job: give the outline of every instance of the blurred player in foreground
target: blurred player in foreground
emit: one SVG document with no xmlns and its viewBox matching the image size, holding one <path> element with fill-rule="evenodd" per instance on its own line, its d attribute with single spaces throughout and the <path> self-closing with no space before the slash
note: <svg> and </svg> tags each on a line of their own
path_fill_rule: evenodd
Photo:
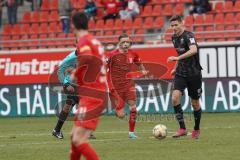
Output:
<svg viewBox="0 0 240 160">
<path fill-rule="evenodd" d="M 72 18 L 73 27 L 77 40 L 77 67 L 71 77 L 72 81 L 77 83 L 78 87 L 79 103 L 77 112 L 74 118 L 74 125 L 72 130 L 71 141 L 71 145 L 70 160 L 79 160 L 81 156 L 88 160 L 100 160 L 94 149 L 90 146 L 88 142 L 88 138 L 92 132 L 96 129 L 99 119 L 101 113 L 105 106 L 105 102 L 107 101 L 106 84 L 105 82 L 101 82 L 101 70 L 103 66 L 102 56 L 104 53 L 104 49 L 99 41 L 94 38 L 88 31 L 88 18 L 84 13 L 76 12 Z"/>
<path fill-rule="evenodd" d="M 179 56 L 172 56 L 168 58 L 168 62 L 177 61 L 175 68 L 170 72 L 175 76 L 173 81 L 172 104 L 173 102 L 176 118 L 179 123 L 180 128 L 173 137 L 176 138 L 182 136 L 187 135 L 187 131 L 185 125 L 183 114 L 183 111 L 181 105 L 180 100 L 186 88 L 188 89 L 188 94 L 191 98 L 191 103 L 193 107 L 194 111 L 194 115 L 195 123 L 194 129 L 192 132 L 192 138 L 196 139 L 200 136 L 200 131 L 201 109 L 199 101 L 202 91 L 201 84 L 202 86 L 202 77 L 201 72 L 202 68 L 199 62 L 199 58 L 198 47 L 196 40 L 192 32 L 186 31 L 183 25 L 182 20 L 180 16 L 173 16 L 170 20 L 171 27 L 173 28 L 174 32 L 172 39 L 173 44 Z"/>
<path fill-rule="evenodd" d="M 79 103 L 79 98 L 77 92 L 76 84 L 73 84 L 71 81 L 70 77 L 71 73 L 76 67 L 77 57 L 76 52 L 78 51 L 74 51 L 69 54 L 69 55 L 65 57 L 58 67 L 58 73 L 57 71 L 59 81 L 63 84 L 63 91 L 67 96 L 67 98 L 63 108 L 62 109 L 59 115 L 59 118 L 57 123 L 55 127 L 52 132 L 52 135 L 59 139 L 63 139 L 64 137 L 61 131 L 61 129 L 69 114 L 69 113 L 74 106 Z M 92 139 L 96 139 L 96 138 L 92 133 L 90 137 Z"/>
<path fill-rule="evenodd" d="M 115 50 L 109 53 L 107 60 L 107 73 L 108 85 L 110 93 L 110 97 L 112 104 L 115 108 L 116 114 L 119 118 L 124 118 L 125 114 L 125 104 L 126 102 L 129 106 L 130 115 L 129 116 L 129 138 L 132 139 L 138 138 L 137 137 L 134 132 L 135 128 L 137 114 L 136 105 L 136 94 L 135 87 L 134 83 L 132 79 L 127 77 L 131 70 L 133 64 L 137 65 L 143 76 L 144 75 L 148 74 L 144 67 L 141 63 L 141 61 L 138 55 L 130 49 L 132 43 L 130 38 L 127 34 L 123 34 L 119 36 L 119 38 L 118 49 Z"/>
</svg>

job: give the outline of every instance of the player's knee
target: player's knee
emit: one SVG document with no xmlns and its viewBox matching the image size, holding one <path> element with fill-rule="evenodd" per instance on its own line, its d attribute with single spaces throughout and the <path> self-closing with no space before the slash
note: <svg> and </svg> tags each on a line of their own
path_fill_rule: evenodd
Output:
<svg viewBox="0 0 240 160">
<path fill-rule="evenodd" d="M 180 102 L 180 97 L 176 95 L 173 95 L 172 98 L 172 104 L 175 106 L 179 104 Z"/>
<path fill-rule="evenodd" d="M 65 113 L 69 113 L 70 111 L 71 105 L 66 104 L 63 109 L 63 110 Z"/>
<path fill-rule="evenodd" d="M 194 109 L 195 110 L 199 110 L 200 106 L 199 100 L 193 100 L 192 99 L 191 104 Z"/>
<path fill-rule="evenodd" d="M 87 142 L 88 140 L 88 138 L 84 136 L 83 137 L 80 133 L 79 135 L 78 132 L 77 132 L 73 133 L 73 134 L 71 138 L 72 144 L 76 146 L 78 146 L 82 144 Z"/>
<path fill-rule="evenodd" d="M 118 118 L 123 119 L 125 117 L 125 113 L 121 112 L 117 112 L 117 114 L 116 114 Z"/>
</svg>

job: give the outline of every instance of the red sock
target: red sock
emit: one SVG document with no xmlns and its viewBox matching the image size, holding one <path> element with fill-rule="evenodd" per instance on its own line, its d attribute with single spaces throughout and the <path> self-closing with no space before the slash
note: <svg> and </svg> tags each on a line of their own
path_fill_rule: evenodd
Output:
<svg viewBox="0 0 240 160">
<path fill-rule="evenodd" d="M 76 147 L 77 152 L 83 155 L 86 159 L 87 160 L 99 160 L 99 157 L 98 156 L 92 147 L 87 143 L 84 143 Z"/>
<path fill-rule="evenodd" d="M 134 132 L 135 128 L 137 113 L 136 108 L 132 108 L 130 111 L 129 120 L 129 132 Z"/>
<path fill-rule="evenodd" d="M 78 152 L 76 147 L 74 146 L 76 145 L 71 144 L 70 158 L 70 160 L 80 160 L 81 155 L 82 154 Z"/>
</svg>

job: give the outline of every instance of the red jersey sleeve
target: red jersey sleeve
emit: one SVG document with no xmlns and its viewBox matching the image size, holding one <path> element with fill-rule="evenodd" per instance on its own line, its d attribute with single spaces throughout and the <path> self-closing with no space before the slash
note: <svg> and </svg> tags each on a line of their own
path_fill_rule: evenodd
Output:
<svg viewBox="0 0 240 160">
<path fill-rule="evenodd" d="M 136 52 L 131 53 L 133 54 L 133 61 L 136 65 L 140 65 L 141 61 L 140 57 L 139 56 Z"/>
</svg>

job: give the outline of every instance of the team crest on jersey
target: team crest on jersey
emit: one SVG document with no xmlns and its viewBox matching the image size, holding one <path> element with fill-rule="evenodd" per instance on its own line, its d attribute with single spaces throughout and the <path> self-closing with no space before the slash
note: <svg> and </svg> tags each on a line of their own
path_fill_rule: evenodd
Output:
<svg viewBox="0 0 240 160">
<path fill-rule="evenodd" d="M 183 44 L 184 43 L 184 39 L 182 37 L 181 39 L 181 44 Z"/>
</svg>

